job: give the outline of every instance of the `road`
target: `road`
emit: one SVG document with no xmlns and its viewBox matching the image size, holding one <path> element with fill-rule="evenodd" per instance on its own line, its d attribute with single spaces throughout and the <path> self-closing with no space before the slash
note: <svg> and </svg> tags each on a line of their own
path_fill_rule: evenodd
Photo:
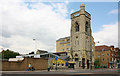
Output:
<svg viewBox="0 0 120 76">
<path fill-rule="evenodd" d="M 59 69 L 56 71 L 57 70 L 52 70 L 48 72 L 47 70 L 43 70 L 33 71 L 3 71 L 1 72 L 2 76 L 89 76 L 87 75 L 92 76 L 120 76 L 120 69 L 101 69 L 89 70 L 75 69 L 76 70 L 68 69 Z"/>
</svg>

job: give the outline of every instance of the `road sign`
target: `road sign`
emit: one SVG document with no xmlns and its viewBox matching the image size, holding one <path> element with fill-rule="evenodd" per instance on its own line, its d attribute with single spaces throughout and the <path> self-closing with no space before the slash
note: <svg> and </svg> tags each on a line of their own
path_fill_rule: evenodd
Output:
<svg viewBox="0 0 120 76">
<path fill-rule="evenodd" d="M 66 66 L 68 66 L 68 62 L 66 62 Z"/>
<path fill-rule="evenodd" d="M 56 55 L 55 60 L 57 60 L 57 56 Z"/>
</svg>

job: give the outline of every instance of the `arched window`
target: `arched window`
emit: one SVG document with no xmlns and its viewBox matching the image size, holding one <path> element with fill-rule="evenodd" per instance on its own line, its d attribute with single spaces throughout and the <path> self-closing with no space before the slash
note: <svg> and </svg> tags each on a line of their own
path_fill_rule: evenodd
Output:
<svg viewBox="0 0 120 76">
<path fill-rule="evenodd" d="M 78 32 L 79 30 L 79 26 L 78 22 L 75 22 L 75 31 Z"/>
<path fill-rule="evenodd" d="M 86 22 L 85 26 L 85 30 L 87 33 L 88 29 L 88 22 Z"/>
</svg>

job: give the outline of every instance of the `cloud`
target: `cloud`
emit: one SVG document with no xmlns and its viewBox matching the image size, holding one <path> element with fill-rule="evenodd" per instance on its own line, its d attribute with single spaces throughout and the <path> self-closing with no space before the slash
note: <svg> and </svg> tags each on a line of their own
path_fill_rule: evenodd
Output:
<svg viewBox="0 0 120 76">
<path fill-rule="evenodd" d="M 67 4 L 68 6 L 69 2 L 68 0 L 67 0 L 65 0 L 65 4 Z"/>
<path fill-rule="evenodd" d="M 0 4 L 0 7 L 2 7 L 2 10 L 0 10 L 0 15 L 2 18 L 0 21 L 2 20 L 2 22 L 0 22 L 1 25 L 0 26 L 2 26 L 2 31 L 0 31 L 0 34 L 2 34 L 2 42 L 0 42 L 0 45 L 5 48 L 8 48 L 14 51 L 17 51 L 21 53 L 28 53 L 35 49 L 35 42 L 34 44 L 33 39 L 34 37 L 37 41 L 37 48 L 39 49 L 43 49 L 47 50 L 51 52 L 55 52 L 56 49 L 55 48 L 56 40 L 61 37 L 69 36 L 70 28 L 70 20 L 66 18 L 68 11 L 67 7 L 65 3 L 53 3 L 49 5 L 48 4 L 40 3 L 32 3 L 29 5 L 30 9 L 29 7 L 28 9 L 28 4 L 23 2 L 24 1 L 17 2 L 11 1 L 10 3 L 9 0 L 8 1 L 8 2 L 4 2 Z"/>
<path fill-rule="evenodd" d="M 69 12 L 71 13 L 74 13 L 75 11 L 73 9 Z"/>
<path fill-rule="evenodd" d="M 117 47 L 118 47 L 118 23 L 115 23 L 113 24 L 102 25 L 102 29 L 100 31 L 96 32 L 93 33 L 93 36 L 95 40 L 95 42 L 99 41 L 101 43 L 95 43 L 98 45 L 110 45 L 108 46 L 113 45 Z"/>
<path fill-rule="evenodd" d="M 67 17 L 68 13 L 67 6 L 68 3 L 64 2 L 66 3 L 51 3 L 52 7 L 53 7 L 55 12 L 60 14 L 64 17 Z"/>
<path fill-rule="evenodd" d="M 118 13 L 118 9 L 115 9 L 111 11 L 107 14 L 117 14 Z"/>
</svg>

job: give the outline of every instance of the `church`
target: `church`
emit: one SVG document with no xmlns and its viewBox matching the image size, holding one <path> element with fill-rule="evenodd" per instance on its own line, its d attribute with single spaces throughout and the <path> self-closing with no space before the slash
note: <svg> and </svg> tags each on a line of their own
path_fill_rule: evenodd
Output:
<svg viewBox="0 0 120 76">
<path fill-rule="evenodd" d="M 75 12 L 71 14 L 71 22 L 70 37 L 64 37 L 66 38 L 70 38 L 68 43 L 70 44 L 69 49 L 69 50 L 65 52 L 67 52 L 69 57 L 70 57 L 70 62 L 69 60 L 70 65 L 76 67 L 74 68 L 88 69 L 92 69 L 93 66 L 94 68 L 94 56 L 95 44 L 94 39 L 92 35 L 91 24 L 91 16 L 85 9 L 85 5 L 83 4 L 80 5 L 80 10 Z M 63 43 L 68 42 L 66 41 L 68 40 L 64 41 L 64 38 L 60 38 L 62 39 L 57 40 L 56 44 L 56 53 L 57 51 L 57 50 L 61 50 L 57 48 L 59 47 L 60 48 L 59 46 L 63 45 L 63 44 L 57 44 L 57 43 L 61 41 L 61 40 L 65 42 Z M 64 44 L 64 46 L 65 45 L 67 44 Z"/>
</svg>

